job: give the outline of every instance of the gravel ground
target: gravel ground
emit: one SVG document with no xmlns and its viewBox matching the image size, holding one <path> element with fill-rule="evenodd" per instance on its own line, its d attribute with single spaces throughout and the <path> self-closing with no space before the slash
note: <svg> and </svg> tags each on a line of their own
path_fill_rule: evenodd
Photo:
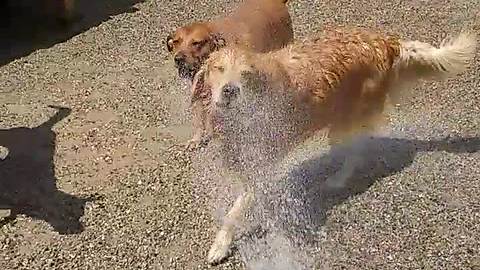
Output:
<svg viewBox="0 0 480 270">
<path fill-rule="evenodd" d="M 165 36 L 171 29 L 193 19 L 208 18 L 234 6 L 232 1 L 150 1 L 136 4 L 137 12 L 116 13 L 111 19 L 101 18 L 87 30 L 65 41 L 14 60 L 0 67 L 0 144 L 8 147 L 11 153 L 0 165 L 3 188 L 19 185 L 22 193 L 0 197 L 0 206 L 14 202 L 20 209 L 16 220 L 6 220 L 0 230 L 0 269 L 207 269 L 205 258 L 214 233 L 216 222 L 212 217 L 214 209 L 194 175 L 191 157 L 176 145 L 190 136 L 185 88 L 177 79 L 163 44 Z M 473 67 L 461 77 L 440 83 L 426 83 L 419 85 L 406 105 L 394 109 L 391 118 L 392 137 L 374 140 L 366 158 L 383 161 L 365 173 L 364 182 L 355 191 L 335 196 L 326 193 L 318 206 L 325 215 L 319 225 L 322 231 L 310 256 L 315 258 L 315 269 L 480 269 L 480 107 L 480 70 L 478 56 Z M 290 4 L 297 38 L 319 30 L 324 23 L 347 23 L 379 27 L 408 38 L 415 38 L 436 43 L 448 34 L 458 32 L 464 24 L 477 25 L 480 9 L 476 0 L 408 0 L 311 1 L 297 0 Z M 314 153 L 302 163 L 303 176 L 313 178 L 323 158 Z M 47 105 L 66 106 L 73 111 L 51 129 L 44 124 L 57 111 Z M 215 269 L 245 269 L 241 257 L 237 251 L 234 256 Z"/>
</svg>

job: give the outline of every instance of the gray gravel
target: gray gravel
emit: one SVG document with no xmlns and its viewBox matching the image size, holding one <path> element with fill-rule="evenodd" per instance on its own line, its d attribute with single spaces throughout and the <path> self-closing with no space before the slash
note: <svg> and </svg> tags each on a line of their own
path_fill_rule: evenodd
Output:
<svg viewBox="0 0 480 270">
<path fill-rule="evenodd" d="M 32 190 L 41 185 L 36 182 L 29 187 L 27 195 L 38 196 L 38 205 L 31 211 L 24 211 L 13 221 L 9 221 L 0 228 L 0 269 L 208 269 L 205 259 L 215 228 L 215 208 L 210 202 L 203 184 L 194 175 L 191 157 L 175 145 L 189 138 L 189 128 L 186 89 L 176 76 L 163 44 L 164 38 L 171 29 L 193 19 L 208 18 L 232 7 L 233 1 L 150 1 L 136 5 L 138 12 L 120 14 L 64 42 L 32 53 L 0 67 L 0 138 L 17 138 L 11 127 L 37 127 L 56 112 L 46 105 L 66 106 L 72 109 L 71 114 L 52 129 L 56 132 L 56 150 L 51 170 L 33 167 L 39 154 L 36 142 L 50 138 L 47 131 L 22 131 L 29 146 L 24 151 L 33 163 L 25 163 L 17 172 L 27 174 L 26 181 L 51 181 L 40 193 Z M 369 157 L 383 160 L 361 178 L 367 182 L 358 190 L 329 199 L 328 193 L 318 206 L 325 215 L 319 225 L 321 232 L 310 254 L 315 260 L 316 269 L 480 269 L 480 94 L 480 64 L 478 56 L 473 67 L 462 76 L 445 82 L 420 84 L 405 105 L 392 109 L 391 138 L 374 141 Z M 296 0 L 290 4 L 297 37 L 301 37 L 320 29 L 324 23 L 346 23 L 379 27 L 406 37 L 437 43 L 449 33 L 456 33 L 465 25 L 478 26 L 480 9 L 476 0 L 427 1 L 423 0 L 307 1 Z M 303 163 L 306 177 L 313 177 L 322 157 L 314 153 Z M 215 269 L 243 269 L 242 257 L 236 251 L 233 257 Z M 9 156 L 0 165 L 12 162 L 14 149 L 9 149 Z M 28 174 L 27 169 L 38 170 L 48 176 Z M 459 143 L 454 141 L 457 137 L 469 139 Z"/>
</svg>

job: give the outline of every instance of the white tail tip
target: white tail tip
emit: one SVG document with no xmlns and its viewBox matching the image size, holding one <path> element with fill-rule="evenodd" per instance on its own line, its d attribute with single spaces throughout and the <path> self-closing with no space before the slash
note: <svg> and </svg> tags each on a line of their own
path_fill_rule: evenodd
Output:
<svg viewBox="0 0 480 270">
<path fill-rule="evenodd" d="M 424 76 L 431 76 L 450 77 L 461 73 L 466 70 L 475 54 L 477 43 L 477 37 L 475 33 L 467 32 L 461 32 L 459 35 L 453 38 L 448 38 L 442 41 L 441 45 L 437 48 L 427 43 L 416 41 L 405 41 L 401 42 L 401 62 L 405 63 L 409 66 L 418 68 L 423 71 Z"/>
</svg>

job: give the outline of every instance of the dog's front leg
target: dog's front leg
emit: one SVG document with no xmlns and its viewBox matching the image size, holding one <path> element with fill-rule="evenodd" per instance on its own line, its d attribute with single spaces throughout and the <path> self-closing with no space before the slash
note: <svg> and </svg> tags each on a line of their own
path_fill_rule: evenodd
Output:
<svg viewBox="0 0 480 270">
<path fill-rule="evenodd" d="M 218 263 L 227 257 L 232 242 L 234 237 L 235 227 L 240 222 L 242 222 L 246 212 L 250 206 L 253 199 L 253 193 L 249 192 L 245 192 L 237 197 L 232 207 L 225 217 L 221 229 L 217 232 L 215 240 L 210 249 L 208 255 L 208 263 L 213 264 Z"/>
<path fill-rule="evenodd" d="M 192 105 L 192 117 L 193 135 L 191 139 L 187 142 L 186 147 L 188 150 L 192 150 L 197 148 L 199 147 L 201 143 L 204 130 L 204 126 L 206 115 L 206 113 L 203 104 L 201 100 L 196 100 Z"/>
<path fill-rule="evenodd" d="M 216 128 L 213 116 L 214 115 L 210 112 L 206 112 L 205 120 L 204 124 L 205 132 L 204 141 L 205 145 L 209 143 L 213 138 L 215 134 L 216 130 L 215 128 Z"/>
</svg>

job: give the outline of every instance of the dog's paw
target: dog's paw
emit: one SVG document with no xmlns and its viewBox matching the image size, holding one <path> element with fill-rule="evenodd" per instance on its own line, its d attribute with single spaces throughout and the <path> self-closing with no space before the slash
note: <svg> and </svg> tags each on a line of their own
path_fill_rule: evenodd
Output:
<svg viewBox="0 0 480 270">
<path fill-rule="evenodd" d="M 207 259 L 209 264 L 217 264 L 221 262 L 223 260 L 229 255 L 229 251 L 230 245 L 232 241 L 232 234 L 229 232 L 224 230 L 220 230 L 217 234 L 215 241 L 212 245 L 209 251 Z"/>
<path fill-rule="evenodd" d="M 327 141 L 330 137 L 330 129 L 328 128 L 326 128 L 322 130 L 320 134 L 320 139 L 323 141 Z"/>
<path fill-rule="evenodd" d="M 10 216 L 11 216 L 11 210 L 9 209 L 0 209 L 0 219 L 7 218 Z"/>
<path fill-rule="evenodd" d="M 197 139 L 190 139 L 185 145 L 185 150 L 189 151 L 193 151 L 201 147 L 202 141 Z"/>
<path fill-rule="evenodd" d="M 185 145 L 185 149 L 188 151 L 194 151 L 199 149 L 208 145 L 212 138 L 207 136 L 202 140 L 192 140 L 188 141 Z"/>
<path fill-rule="evenodd" d="M 3 160 L 7 158 L 9 154 L 9 149 L 3 146 L 0 146 L 0 160 Z"/>
</svg>

